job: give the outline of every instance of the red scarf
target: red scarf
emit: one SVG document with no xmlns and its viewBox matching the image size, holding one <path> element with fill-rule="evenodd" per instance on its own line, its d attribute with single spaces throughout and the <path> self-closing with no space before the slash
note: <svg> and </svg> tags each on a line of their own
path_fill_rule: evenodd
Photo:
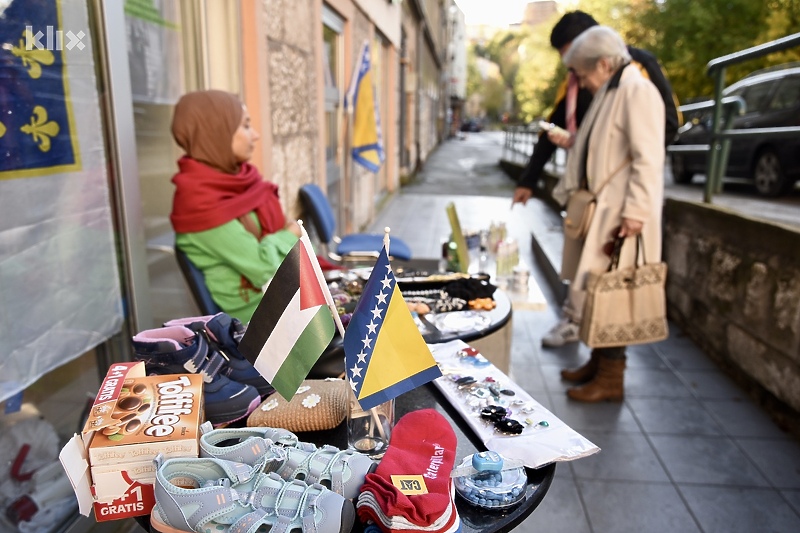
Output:
<svg viewBox="0 0 800 533">
<path fill-rule="evenodd" d="M 265 181 L 255 167 L 248 163 L 242 163 L 238 174 L 227 174 L 188 157 L 184 156 L 178 161 L 179 171 L 172 180 L 176 187 L 170 219 L 176 233 L 192 233 L 214 228 L 255 211 L 261 227 L 259 238 L 282 229 L 285 224 L 285 218 L 279 200 L 278 189 L 275 184 Z"/>
</svg>

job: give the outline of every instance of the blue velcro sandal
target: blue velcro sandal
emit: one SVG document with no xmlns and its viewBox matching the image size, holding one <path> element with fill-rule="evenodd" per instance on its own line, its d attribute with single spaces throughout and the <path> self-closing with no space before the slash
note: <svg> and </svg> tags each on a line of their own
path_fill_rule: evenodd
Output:
<svg viewBox="0 0 800 533">
<path fill-rule="evenodd" d="M 318 484 L 308 485 L 298 479 L 288 482 L 273 473 L 265 474 L 244 464 L 209 458 L 175 458 L 164 461 L 160 455 L 155 460 L 157 466 L 156 479 L 154 487 L 156 504 L 151 512 L 150 523 L 151 529 L 159 533 L 348 533 L 354 523 L 355 513 L 352 503 Z"/>
<path fill-rule="evenodd" d="M 248 428 L 231 428 L 210 430 L 202 434 L 200 440 L 200 456 L 211 457 L 253 465 L 266 472 L 275 472 L 285 480 L 300 479 L 310 483 L 319 483 L 349 499 L 355 498 L 359 493 L 367 473 L 372 472 L 377 465 L 367 456 L 358 452 L 343 450 L 328 445 L 318 448 L 310 443 L 299 442 L 295 434 L 285 429 L 264 427 L 252 427 Z"/>
</svg>

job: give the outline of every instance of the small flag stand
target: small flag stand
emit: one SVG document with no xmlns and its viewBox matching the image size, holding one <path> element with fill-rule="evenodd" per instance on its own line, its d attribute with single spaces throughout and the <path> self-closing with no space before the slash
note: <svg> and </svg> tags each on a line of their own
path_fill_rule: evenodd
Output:
<svg viewBox="0 0 800 533">
<path fill-rule="evenodd" d="M 382 457 L 388 447 L 391 433 L 395 420 L 395 402 L 393 398 L 365 411 L 361 406 L 351 386 L 348 405 L 347 422 L 348 446 L 375 459 Z M 390 228 L 385 227 L 384 244 L 387 256 L 389 252 L 389 236 Z"/>
</svg>

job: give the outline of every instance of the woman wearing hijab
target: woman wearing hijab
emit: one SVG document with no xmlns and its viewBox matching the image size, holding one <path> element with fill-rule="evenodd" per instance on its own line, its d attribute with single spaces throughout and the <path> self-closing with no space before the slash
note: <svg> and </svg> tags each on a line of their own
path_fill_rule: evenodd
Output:
<svg viewBox="0 0 800 533">
<path fill-rule="evenodd" d="M 248 163 L 259 135 L 250 125 L 250 116 L 238 96 L 224 91 L 209 90 L 189 93 L 181 98 L 175 108 L 172 124 L 173 137 L 186 154 L 178 160 L 179 171 L 172 180 L 176 187 L 170 219 L 176 234 L 176 244 L 203 273 L 209 290 L 214 300 L 224 312 L 247 324 L 261 299 L 263 287 L 274 275 L 278 267 L 299 237 L 300 229 L 296 222 L 286 220 L 279 199 L 277 186 L 264 180 L 256 168 Z"/>
<path fill-rule="evenodd" d="M 576 134 L 550 132 L 549 139 L 557 145 L 570 148 L 564 176 L 552 194 L 564 205 L 572 192 L 585 185 L 597 196 L 596 210 L 585 239 L 579 242 L 565 237 L 561 278 L 570 281 L 569 300 L 578 323 L 585 298 L 585 280 L 588 272 L 604 272 L 609 266 L 608 243 L 618 237 L 643 236 L 645 262 L 659 261 L 661 256 L 661 215 L 663 198 L 664 136 L 665 107 L 657 89 L 635 66 L 630 65 L 631 58 L 621 37 L 612 29 L 604 26 L 594 26 L 578 36 L 564 56 L 564 62 L 577 78 L 581 86 L 593 94 L 592 102 Z M 592 350 L 591 359 L 581 368 L 561 371 L 562 378 L 583 385 L 568 389 L 568 396 L 574 400 L 592 402 L 607 400 L 622 401 L 624 394 L 625 346 Z M 632 265 L 637 246 L 622 246 L 620 265 Z"/>
</svg>

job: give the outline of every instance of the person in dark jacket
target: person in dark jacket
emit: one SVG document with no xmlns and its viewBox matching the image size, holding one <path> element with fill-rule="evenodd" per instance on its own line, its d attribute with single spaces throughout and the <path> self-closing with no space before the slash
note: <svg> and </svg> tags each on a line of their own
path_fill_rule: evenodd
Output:
<svg viewBox="0 0 800 533">
<path fill-rule="evenodd" d="M 653 53 L 630 46 L 626 46 L 631 58 L 631 63 L 639 68 L 643 75 L 655 85 L 665 105 L 665 144 L 669 145 L 675 139 L 680 122 L 677 100 L 662 68 Z M 592 94 L 580 86 L 571 71 L 558 90 L 554 109 L 547 120 L 574 135 L 592 101 Z M 519 179 L 513 195 L 512 205 L 518 203 L 525 205 L 537 189 L 546 164 L 551 158 L 557 147 L 548 137 L 547 133 L 543 131 L 540 135 L 529 160 Z M 590 15 L 582 11 L 573 11 L 565 14 L 556 24 L 551 32 L 550 42 L 562 57 L 567 53 L 574 39 L 590 27 L 597 26 L 598 22 Z M 542 338 L 542 345 L 554 347 L 578 341 L 578 326 L 567 313 L 562 320 Z M 565 309 L 569 309 L 569 302 L 565 302 Z"/>
</svg>

